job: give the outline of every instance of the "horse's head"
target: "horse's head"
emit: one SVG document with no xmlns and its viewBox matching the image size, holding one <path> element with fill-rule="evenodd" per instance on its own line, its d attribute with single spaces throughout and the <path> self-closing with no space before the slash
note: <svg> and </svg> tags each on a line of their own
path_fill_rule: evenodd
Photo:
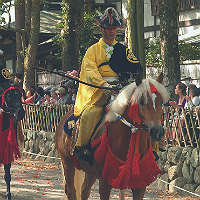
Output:
<svg viewBox="0 0 200 200">
<path fill-rule="evenodd" d="M 8 85 L 5 87 L 0 88 L 0 106 L 3 110 L 11 115 L 13 115 L 15 116 L 17 120 L 21 120 L 24 116 L 25 113 L 23 108 L 21 100 L 22 94 L 21 88 L 14 86 L 10 86 Z"/>
<path fill-rule="evenodd" d="M 162 123 L 163 112 L 162 105 L 169 99 L 169 95 L 165 87 L 159 82 L 155 80 L 151 79 L 145 79 L 140 82 L 138 86 L 134 83 L 129 85 L 121 92 L 113 103 L 111 107 L 111 111 L 108 115 L 109 121 L 113 121 L 115 117 L 112 113 L 117 113 L 122 116 L 123 115 L 134 127 L 148 130 L 150 134 L 152 141 L 159 140 L 164 135 L 164 131 Z"/>
<path fill-rule="evenodd" d="M 132 117 L 134 121 L 143 124 L 149 131 L 152 141 L 157 141 L 161 139 L 161 138 L 164 134 L 163 123 L 162 125 L 163 112 L 162 105 L 169 99 L 169 95 L 165 87 L 159 82 L 152 79 L 144 79 L 141 84 L 137 87 L 135 89 L 131 98 L 131 102 L 129 114 L 130 119 Z M 159 77 L 158 80 L 161 81 L 161 77 Z"/>
</svg>

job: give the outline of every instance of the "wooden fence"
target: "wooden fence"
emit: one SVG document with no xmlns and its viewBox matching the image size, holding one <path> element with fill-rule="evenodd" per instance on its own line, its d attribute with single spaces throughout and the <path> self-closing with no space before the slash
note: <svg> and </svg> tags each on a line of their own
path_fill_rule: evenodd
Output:
<svg viewBox="0 0 200 200">
<path fill-rule="evenodd" d="M 200 142 L 200 136 L 199 138 L 200 130 L 200 117 L 199 113 L 200 109 L 197 107 L 190 109 L 174 109 L 171 107 L 164 107 L 164 115 L 163 113 L 164 120 L 164 124 L 166 128 L 166 133 L 164 139 L 166 143 L 174 145 L 185 146 L 189 145 L 195 147 L 199 148 Z M 55 132 L 57 126 L 62 116 L 68 112 L 69 110 L 73 109 L 73 105 L 54 105 L 50 106 L 32 105 L 26 105 L 25 108 L 26 112 L 25 117 L 22 122 L 23 129 L 26 129 L 39 131 L 43 130 L 47 132 Z"/>
<path fill-rule="evenodd" d="M 181 108 L 177 109 L 173 109 L 172 107 L 164 107 L 164 122 L 166 127 L 166 131 L 165 138 L 168 144 L 169 143 L 170 143 L 174 145 L 185 146 L 190 145 L 190 146 L 199 148 L 200 140 L 199 134 L 200 132 L 200 117 L 199 113 L 200 109 L 198 107 L 194 107 L 191 109 L 185 109 Z"/>
<path fill-rule="evenodd" d="M 57 126 L 63 115 L 65 115 L 69 110 L 73 109 L 73 105 L 52 105 L 48 106 L 34 105 L 25 105 L 25 113 L 26 111 L 25 117 L 22 121 L 22 128 L 25 129 L 40 131 L 43 130 L 47 132 L 55 132 Z"/>
</svg>

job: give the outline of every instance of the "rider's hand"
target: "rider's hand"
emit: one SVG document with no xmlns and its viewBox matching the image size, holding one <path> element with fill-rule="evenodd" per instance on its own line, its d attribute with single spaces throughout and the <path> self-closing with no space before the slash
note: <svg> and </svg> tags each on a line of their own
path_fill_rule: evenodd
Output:
<svg viewBox="0 0 200 200">
<path fill-rule="evenodd" d="M 112 84 L 111 86 L 110 84 L 106 82 L 106 83 L 103 84 L 103 88 L 104 87 L 112 88 Z"/>
</svg>

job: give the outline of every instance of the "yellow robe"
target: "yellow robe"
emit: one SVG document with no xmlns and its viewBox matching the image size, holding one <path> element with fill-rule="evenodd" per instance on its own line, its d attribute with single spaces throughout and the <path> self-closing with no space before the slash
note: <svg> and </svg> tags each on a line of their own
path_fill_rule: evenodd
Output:
<svg viewBox="0 0 200 200">
<path fill-rule="evenodd" d="M 74 116 L 79 116 L 82 114 L 80 122 L 79 133 L 77 141 L 75 146 L 82 146 L 88 144 L 89 141 L 97 123 L 99 122 L 103 113 L 103 105 L 101 106 L 97 103 L 102 102 L 103 96 L 103 90 L 98 88 L 91 87 L 80 83 L 79 86 L 75 104 L 74 111 Z M 111 69 L 109 65 L 104 65 L 99 68 L 98 66 L 103 63 L 107 61 L 106 50 L 105 52 L 104 46 L 105 42 L 101 39 L 97 43 L 91 46 L 87 51 L 82 62 L 81 70 L 80 75 L 80 80 L 94 85 L 101 86 L 107 82 L 102 77 L 118 77 L 118 75 Z M 117 42 L 115 41 L 112 43 L 114 44 Z"/>
<path fill-rule="evenodd" d="M 99 68 L 97 67 L 101 64 L 107 60 L 106 52 L 104 48 L 105 43 L 102 38 L 99 41 L 90 47 L 88 49 L 83 59 L 81 69 L 80 76 L 80 80 L 94 85 L 101 86 L 107 82 L 102 78 L 105 77 L 117 77 L 118 75 L 111 69 L 109 65 L 105 65 Z M 79 86 L 76 99 L 74 110 L 74 115 L 76 116 L 80 116 L 80 115 L 87 106 L 91 106 L 92 105 L 100 99 L 103 93 L 103 90 L 85 85 L 80 83 Z M 114 41 L 113 44 L 116 44 L 116 41 Z"/>
</svg>

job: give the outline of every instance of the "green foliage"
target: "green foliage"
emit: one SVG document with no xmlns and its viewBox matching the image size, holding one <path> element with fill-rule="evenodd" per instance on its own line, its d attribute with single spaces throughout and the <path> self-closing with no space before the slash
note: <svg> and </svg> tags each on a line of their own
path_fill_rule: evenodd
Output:
<svg viewBox="0 0 200 200">
<path fill-rule="evenodd" d="M 69 23 L 68 15 L 69 9 L 69 4 L 64 1 L 66 0 L 62 0 L 62 17 L 63 15 L 62 19 L 62 23 L 61 21 L 62 28 L 64 28 L 64 25 Z"/>
<path fill-rule="evenodd" d="M 95 43 L 100 37 L 96 36 L 95 33 L 98 33 L 98 27 L 96 24 L 96 14 L 94 13 L 90 13 L 84 12 L 82 26 L 81 25 L 80 36 L 80 59 L 82 60 L 83 57 L 88 47 Z M 68 8 L 65 4 L 62 10 L 63 14 L 63 21 L 58 24 L 57 23 L 57 28 L 63 31 L 60 32 L 65 32 L 60 34 L 59 34 L 54 37 L 54 42 L 62 47 L 63 39 L 67 37 L 67 31 L 64 31 L 64 19 L 68 20 L 67 19 L 67 15 L 66 13 Z M 60 53 L 61 55 L 61 52 Z"/>
<path fill-rule="evenodd" d="M 148 41 L 147 42 L 145 52 L 146 60 L 146 64 L 147 66 L 160 67 L 162 63 L 161 57 L 160 40 L 159 38 L 155 38 L 153 39 L 152 39 Z"/>
<path fill-rule="evenodd" d="M 147 66 L 160 67 L 162 66 L 161 53 L 160 42 L 160 38 L 155 38 L 153 39 L 149 39 L 151 40 L 147 41 L 145 52 L 146 58 L 146 62 Z M 180 62 L 182 62 L 188 60 L 200 60 L 200 44 L 191 44 L 180 41 L 179 44 L 179 48 Z"/>
<path fill-rule="evenodd" d="M 95 36 L 95 32 L 97 35 L 99 28 L 96 24 L 96 13 L 89 13 L 85 12 L 83 16 L 83 23 L 81 32 L 80 37 L 80 53 L 81 61 L 87 49 L 99 39 L 101 37 Z"/>
<path fill-rule="evenodd" d="M 190 60 L 200 60 L 200 44 L 193 44 L 185 43 L 181 41 L 180 43 L 179 41 L 179 47 L 180 59 L 181 61 Z"/>
<path fill-rule="evenodd" d="M 2 14 L 6 13 L 7 14 L 10 16 L 10 10 L 13 5 L 11 1 L 11 0 L 10 1 L 0 0 L 0 25 L 2 25 L 6 24 L 6 21 L 4 17 L 2 17 Z"/>
<path fill-rule="evenodd" d="M 6 23 L 5 18 L 1 16 L 2 14 L 6 13 L 4 1 L 2 0 L 0 0 L 0 25 L 5 24 Z"/>
</svg>

